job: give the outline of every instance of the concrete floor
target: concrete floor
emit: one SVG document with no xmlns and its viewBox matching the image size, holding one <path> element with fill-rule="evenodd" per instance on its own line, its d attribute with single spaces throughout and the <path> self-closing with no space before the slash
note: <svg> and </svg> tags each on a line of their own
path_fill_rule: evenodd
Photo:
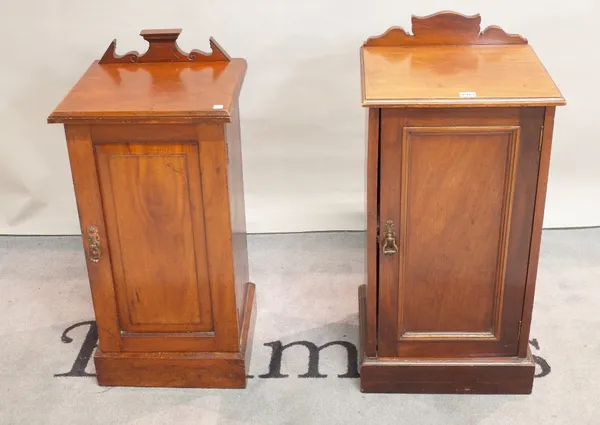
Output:
<svg viewBox="0 0 600 425">
<path fill-rule="evenodd" d="M 357 288 L 363 281 L 363 239 L 361 233 L 334 233 L 263 235 L 249 236 L 251 276 L 258 286 L 258 314 L 248 390 L 102 388 L 97 386 L 93 375 L 93 362 L 86 363 L 95 341 L 88 322 L 75 327 L 61 340 L 62 331 L 75 324 L 94 320 L 80 239 L 76 237 L 0 237 L 0 424 L 205 424 L 447 424 L 573 424 L 600 424 L 600 229 L 544 231 L 532 334 L 532 351 L 538 358 L 538 374 L 532 396 L 385 395 L 361 394 L 351 365 L 348 373 L 346 348 L 334 346 L 321 350 L 319 373 L 328 377 L 317 378 L 314 366 L 309 378 L 298 377 L 308 371 L 308 350 L 299 343 L 285 350 L 279 375 L 270 362 L 273 348 L 295 342 L 313 343 L 318 346 L 335 340 L 358 344 Z"/>
</svg>

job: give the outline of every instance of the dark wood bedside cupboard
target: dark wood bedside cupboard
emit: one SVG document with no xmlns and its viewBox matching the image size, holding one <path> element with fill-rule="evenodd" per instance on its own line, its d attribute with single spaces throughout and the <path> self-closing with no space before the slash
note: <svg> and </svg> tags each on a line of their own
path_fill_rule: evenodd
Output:
<svg viewBox="0 0 600 425">
<path fill-rule="evenodd" d="M 526 40 L 492 25 L 480 33 L 480 15 L 468 17 L 448 11 L 422 18 L 412 17 L 412 35 L 397 27 L 366 41 L 362 48 L 362 105 L 368 108 L 367 213 L 367 284 L 359 288 L 361 339 L 361 389 L 366 392 L 455 393 L 530 393 L 535 370 L 528 344 L 546 190 L 555 107 L 566 102 Z"/>
<path fill-rule="evenodd" d="M 95 62 L 49 117 L 47 122 L 64 124 L 99 336 L 99 346 L 94 357 L 99 385 L 243 388 L 246 384 L 255 307 L 254 284 L 248 282 L 248 275 L 238 98 L 246 68 L 245 59 L 233 59 L 211 38 L 211 54 L 194 50 L 187 55 L 175 45 L 180 30 L 145 30 L 140 34 L 151 44 L 144 55 L 133 52 L 117 57 L 114 40 L 100 61 Z"/>
</svg>

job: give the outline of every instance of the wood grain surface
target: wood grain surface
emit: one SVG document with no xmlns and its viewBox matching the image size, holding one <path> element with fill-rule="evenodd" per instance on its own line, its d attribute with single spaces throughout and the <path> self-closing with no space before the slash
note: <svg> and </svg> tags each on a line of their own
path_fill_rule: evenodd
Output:
<svg viewBox="0 0 600 425">
<path fill-rule="evenodd" d="M 431 46 L 387 47 L 366 47 L 362 49 L 363 83 L 362 106 L 386 107 L 397 106 L 425 107 L 530 106 L 565 105 L 564 98 L 529 45 L 472 46 L 437 45 Z M 469 93 L 473 93 L 476 97 L 463 97 Z"/>
</svg>

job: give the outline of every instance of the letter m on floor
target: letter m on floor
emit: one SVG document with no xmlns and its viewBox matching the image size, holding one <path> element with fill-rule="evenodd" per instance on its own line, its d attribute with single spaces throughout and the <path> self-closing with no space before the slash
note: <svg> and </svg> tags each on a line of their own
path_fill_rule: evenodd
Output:
<svg viewBox="0 0 600 425">
<path fill-rule="evenodd" d="M 347 369 L 346 373 L 338 375 L 339 378 L 359 378 L 358 367 L 358 357 L 356 345 L 346 341 L 332 341 L 317 347 L 315 344 L 309 341 L 296 341 L 283 346 L 280 340 L 263 344 L 272 348 L 268 374 L 259 375 L 259 378 L 287 378 L 289 375 L 281 373 L 282 360 L 284 351 L 294 346 L 304 346 L 308 351 L 308 371 L 304 374 L 297 376 L 300 378 L 324 378 L 328 376 L 319 372 L 320 352 L 324 349 L 331 346 L 337 345 L 346 349 L 347 357 Z"/>
</svg>

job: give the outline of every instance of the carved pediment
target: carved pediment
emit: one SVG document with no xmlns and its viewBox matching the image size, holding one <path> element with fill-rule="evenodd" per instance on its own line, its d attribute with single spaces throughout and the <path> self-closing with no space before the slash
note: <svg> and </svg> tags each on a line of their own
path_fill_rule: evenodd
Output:
<svg viewBox="0 0 600 425">
<path fill-rule="evenodd" d="M 491 45 L 528 44 L 527 40 L 519 35 L 508 34 L 498 26 L 489 26 L 482 31 L 480 30 L 481 18 L 479 14 L 468 16 L 450 11 L 445 11 L 422 17 L 412 16 L 412 35 L 400 27 L 392 27 L 380 36 L 371 37 L 363 44 L 365 47 L 390 46 L 433 45 Z"/>
<path fill-rule="evenodd" d="M 223 61 L 227 62 L 231 59 L 222 47 L 211 37 L 210 39 L 211 53 L 207 53 L 199 50 L 194 49 L 190 53 L 186 53 L 179 48 L 176 41 L 182 29 L 174 29 L 158 30 L 143 30 L 140 34 L 145 40 L 149 42 L 149 48 L 145 53 L 140 55 L 137 51 L 132 51 L 122 55 L 116 55 L 116 40 L 113 40 L 99 62 L 100 64 L 119 63 L 146 63 L 169 62 L 214 62 Z"/>
</svg>

